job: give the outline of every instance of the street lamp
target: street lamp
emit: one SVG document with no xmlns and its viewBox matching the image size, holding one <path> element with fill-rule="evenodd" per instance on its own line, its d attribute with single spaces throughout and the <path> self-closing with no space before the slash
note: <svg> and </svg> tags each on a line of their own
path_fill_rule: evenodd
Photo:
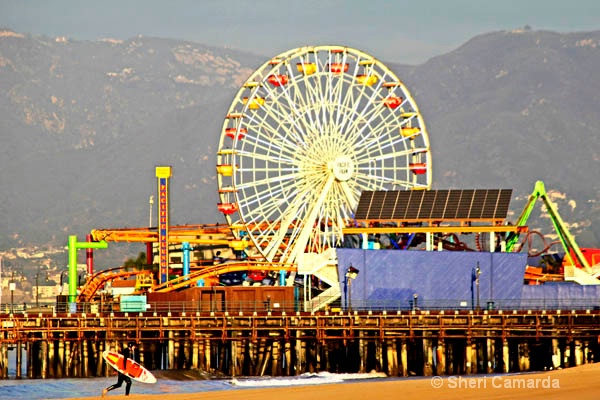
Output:
<svg viewBox="0 0 600 400">
<path fill-rule="evenodd" d="M 351 296 L 352 292 L 351 287 L 352 282 L 357 276 L 359 272 L 359 270 L 351 265 L 346 269 L 345 279 L 348 290 L 348 311 L 352 313 L 352 303 Z"/>
<path fill-rule="evenodd" d="M 471 299 L 472 309 L 474 308 L 475 298 L 474 300 L 475 292 L 476 290 L 476 299 L 477 301 L 476 306 L 477 310 L 480 310 L 480 299 L 479 282 L 480 282 L 479 278 L 481 274 L 481 270 L 479 264 L 479 262 L 477 262 L 476 267 L 472 269 L 471 282 Z M 473 285 L 475 285 L 475 291 L 473 286 Z"/>
<path fill-rule="evenodd" d="M 39 274 L 40 272 L 39 267 L 35 277 L 36 281 L 36 308 L 40 307 L 39 306 Z M 46 272 L 46 281 L 48 280 L 48 276 Z"/>
<path fill-rule="evenodd" d="M 69 272 L 67 271 L 69 270 L 65 270 L 61 272 L 60 279 L 60 284 L 59 295 L 62 295 L 63 291 L 64 283 L 64 274 Z"/>
<path fill-rule="evenodd" d="M 10 305 L 11 314 L 15 313 L 14 312 L 14 292 L 16 288 L 16 284 L 14 281 L 14 271 L 12 271 L 11 280 L 9 284 L 9 288 L 11 295 L 11 307 Z"/>
<path fill-rule="evenodd" d="M 39 269 L 38 270 L 36 273 L 35 279 L 36 285 L 36 308 L 40 307 L 39 306 Z"/>
<path fill-rule="evenodd" d="M 152 215 L 154 200 L 154 196 L 152 195 L 150 195 L 149 200 L 149 223 L 148 228 L 152 227 Z"/>
<path fill-rule="evenodd" d="M 479 262 L 477 262 L 476 271 L 476 279 L 477 299 L 477 309 L 479 312 L 480 308 L 480 284 L 479 286 L 480 281 L 479 276 L 480 278 L 481 272 L 479 265 Z"/>
<path fill-rule="evenodd" d="M 1 312 L 2 302 L 2 263 L 3 259 L 0 255 L 0 310 Z"/>
</svg>

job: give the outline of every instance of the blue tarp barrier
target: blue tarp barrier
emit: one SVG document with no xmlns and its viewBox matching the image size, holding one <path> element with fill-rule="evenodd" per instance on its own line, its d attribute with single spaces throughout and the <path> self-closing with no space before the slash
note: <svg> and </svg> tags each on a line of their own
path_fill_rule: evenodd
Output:
<svg viewBox="0 0 600 400">
<path fill-rule="evenodd" d="M 337 252 L 338 260 L 338 271 L 342 296 L 342 306 L 347 307 L 350 299 L 354 308 L 366 307 L 373 308 L 409 308 L 414 306 L 415 294 L 419 305 L 446 308 L 471 308 L 477 304 L 476 284 L 472 279 L 473 271 L 479 264 L 479 300 L 481 307 L 486 307 L 488 302 L 494 302 L 500 299 L 519 303 L 524 285 L 524 274 L 527 258 L 526 254 L 513 253 L 426 251 L 370 250 L 339 248 Z M 346 270 L 351 265 L 359 270 L 357 277 L 348 285 L 345 278 Z"/>
</svg>

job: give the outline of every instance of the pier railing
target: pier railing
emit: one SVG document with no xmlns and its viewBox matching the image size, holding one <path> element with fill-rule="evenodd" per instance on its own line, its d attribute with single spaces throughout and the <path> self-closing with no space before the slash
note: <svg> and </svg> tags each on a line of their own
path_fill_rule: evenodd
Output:
<svg viewBox="0 0 600 400">
<path fill-rule="evenodd" d="M 578 365 L 587 360 L 600 360 L 600 310 L 591 302 L 570 302 L 561 304 L 559 309 L 543 308 L 547 303 L 540 299 L 515 304 L 496 300 L 491 304 L 460 304 L 457 308 L 454 301 L 428 301 L 413 298 L 411 302 L 354 302 L 317 311 L 294 311 L 298 303 L 242 302 L 149 302 L 142 310 L 124 309 L 120 303 L 79 303 L 74 312 L 64 304 L 34 307 L 22 304 L 8 313 L 0 312 L 0 379 L 15 377 L 46 378 L 108 376 L 109 370 L 102 358 L 102 351 L 133 341 L 139 343 L 139 360 L 150 369 L 196 369 L 234 376 L 293 375 L 316 371 L 351 372 L 383 371 L 390 376 L 466 374 L 538 370 Z"/>
<path fill-rule="evenodd" d="M 281 302 L 259 301 L 174 301 L 138 303 L 130 302 L 126 303 L 112 302 L 77 303 L 74 309 L 67 303 L 63 302 L 40 304 L 25 303 L 17 304 L 3 304 L 0 310 L 0 314 L 28 314 L 83 313 L 142 312 L 165 314 L 173 312 L 226 312 L 235 313 L 240 312 L 247 313 L 276 311 L 290 313 L 294 312 L 331 311 L 351 312 L 356 311 L 391 312 L 395 311 L 428 310 L 436 311 L 443 310 L 471 311 L 476 310 L 594 310 L 600 310 L 600 299 L 594 300 L 568 299 L 506 299 L 482 300 L 477 302 L 449 299 L 423 299 L 416 297 L 409 300 L 390 299 L 386 300 L 355 300 L 348 302 L 332 301 L 327 308 L 320 310 L 304 310 L 302 301 Z"/>
</svg>

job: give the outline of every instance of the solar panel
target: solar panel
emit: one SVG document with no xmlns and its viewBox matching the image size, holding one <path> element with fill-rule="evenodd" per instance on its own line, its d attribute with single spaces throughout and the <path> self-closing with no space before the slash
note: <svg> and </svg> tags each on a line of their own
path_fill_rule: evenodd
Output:
<svg viewBox="0 0 600 400">
<path fill-rule="evenodd" d="M 433 207 L 436 195 L 436 191 L 424 191 L 418 218 L 422 220 L 430 219 L 433 209 Z"/>
<path fill-rule="evenodd" d="M 483 208 L 487 199 L 488 190 L 478 190 L 474 192 L 469 214 L 470 218 L 479 219 L 481 218 Z"/>
<path fill-rule="evenodd" d="M 355 218 L 358 218 L 358 216 L 365 216 L 360 219 L 366 219 L 366 216 L 369 215 L 369 211 L 372 198 L 374 191 L 363 191 L 359 199 L 355 214 Z"/>
<path fill-rule="evenodd" d="M 394 211 L 394 219 L 398 219 L 402 220 L 406 219 L 407 207 L 409 203 L 411 191 L 401 191 L 397 193 L 397 198 L 396 205 Z"/>
<path fill-rule="evenodd" d="M 446 207 L 442 211 L 443 215 L 443 219 L 453 219 L 457 218 L 457 214 L 459 207 L 461 196 L 461 191 L 453 190 L 448 191 L 448 199 L 446 203 Z"/>
<path fill-rule="evenodd" d="M 445 212 L 447 205 L 449 194 L 449 190 L 438 190 L 436 191 L 432 191 L 436 194 L 434 202 L 432 206 L 431 219 L 443 219 L 445 215 Z"/>
<path fill-rule="evenodd" d="M 496 214 L 499 215 L 504 215 L 503 219 L 504 218 L 506 217 L 512 195 L 512 190 L 502 190 L 499 195 L 496 210 Z"/>
<path fill-rule="evenodd" d="M 496 213 L 500 191 L 500 190 L 496 189 L 492 189 L 487 191 L 487 197 L 485 202 L 482 208 L 481 218 L 493 218 Z M 489 197 L 489 202 L 488 200 Z"/>
<path fill-rule="evenodd" d="M 419 212 L 421 205 L 423 191 L 411 191 L 410 194 L 409 202 L 407 206 L 405 218 L 411 220 L 418 219 Z"/>
<path fill-rule="evenodd" d="M 375 220 L 376 219 L 381 219 L 381 213 L 386 206 L 385 199 L 386 199 L 387 191 L 377 191 L 373 193 L 372 205 L 379 205 L 379 207 L 374 208 L 376 209 L 371 208 L 371 212 L 373 215 Z"/>
<path fill-rule="evenodd" d="M 394 220 L 398 221 L 433 220 L 437 221 L 463 219 L 479 220 L 483 219 L 492 220 L 505 219 L 507 214 L 512 193 L 511 189 L 452 189 L 448 190 L 410 191 L 365 191 L 361 194 L 354 218 L 361 220 Z"/>
<path fill-rule="evenodd" d="M 397 199 L 397 193 L 391 191 L 387 191 L 382 208 L 381 207 L 380 219 L 392 219 L 394 214 L 395 206 Z"/>
<path fill-rule="evenodd" d="M 465 219 L 469 218 L 470 212 L 470 207 L 472 203 L 475 190 L 460 190 L 461 195 L 456 214 L 456 218 Z"/>
</svg>

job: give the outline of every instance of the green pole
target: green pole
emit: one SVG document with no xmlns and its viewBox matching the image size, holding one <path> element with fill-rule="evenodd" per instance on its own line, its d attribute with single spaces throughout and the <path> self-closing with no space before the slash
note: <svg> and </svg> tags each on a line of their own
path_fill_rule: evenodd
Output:
<svg viewBox="0 0 600 400">
<path fill-rule="evenodd" d="M 75 303 L 76 299 L 77 281 L 77 237 L 74 235 L 70 235 L 68 243 L 69 265 L 68 275 L 69 289 L 69 303 Z"/>
</svg>

